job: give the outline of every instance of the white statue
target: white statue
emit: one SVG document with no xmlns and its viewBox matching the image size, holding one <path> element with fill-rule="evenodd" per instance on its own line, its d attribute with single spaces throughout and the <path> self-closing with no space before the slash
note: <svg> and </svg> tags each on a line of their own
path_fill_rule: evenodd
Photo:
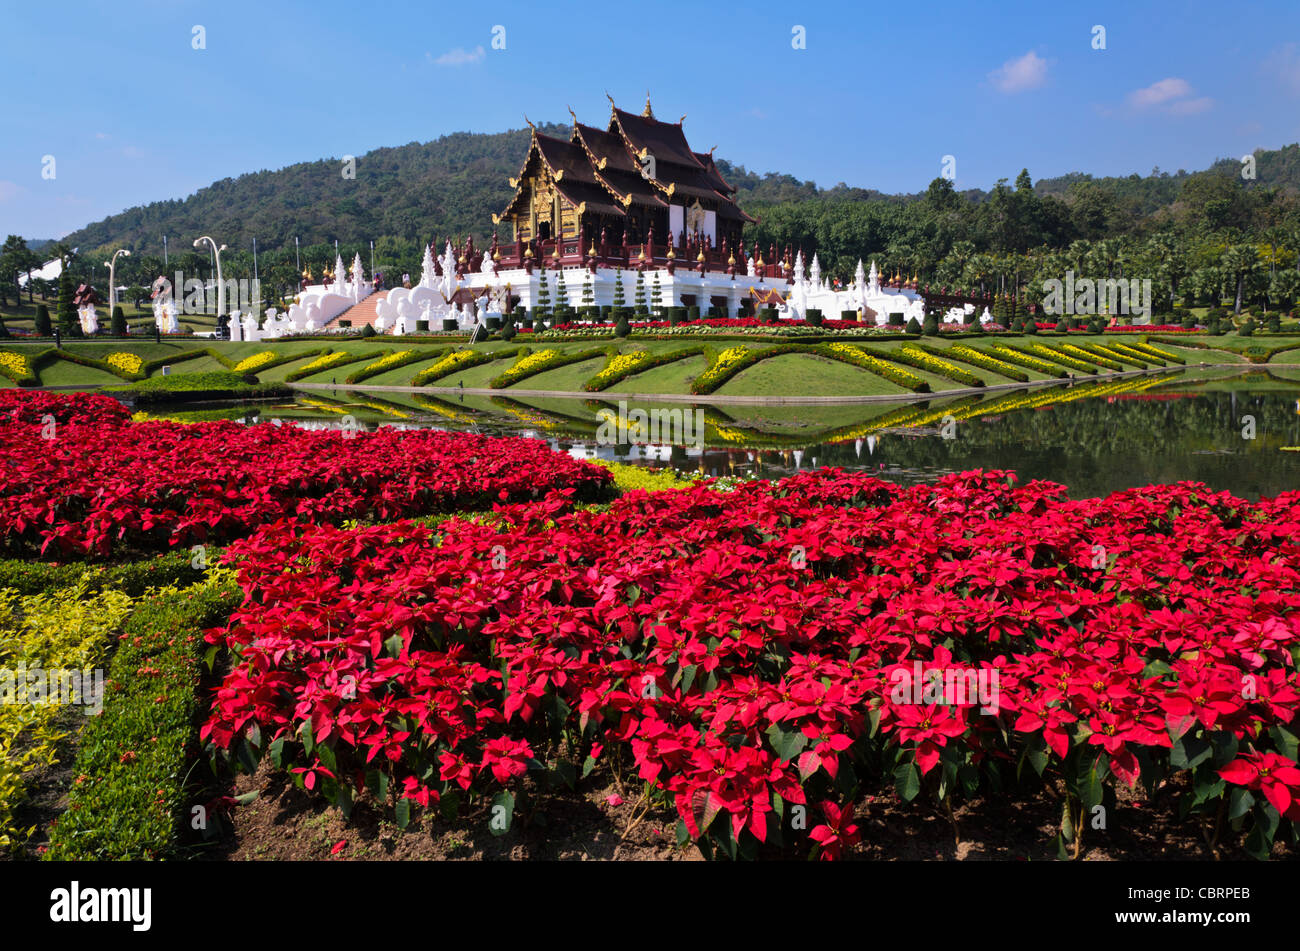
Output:
<svg viewBox="0 0 1300 951">
<path fill-rule="evenodd" d="M 88 336 L 95 334 L 98 329 L 98 320 L 96 308 L 92 305 L 88 304 L 78 308 L 78 312 L 81 328 L 84 334 Z"/>
<path fill-rule="evenodd" d="M 418 286 L 432 289 L 438 287 L 438 277 L 436 273 L 431 247 L 426 245 L 424 252 L 421 277 Z"/>
<path fill-rule="evenodd" d="M 352 284 L 351 291 L 351 296 L 354 302 L 359 302 L 362 297 L 361 288 L 364 278 L 361 257 L 358 251 L 355 256 L 351 269 Z"/>
</svg>

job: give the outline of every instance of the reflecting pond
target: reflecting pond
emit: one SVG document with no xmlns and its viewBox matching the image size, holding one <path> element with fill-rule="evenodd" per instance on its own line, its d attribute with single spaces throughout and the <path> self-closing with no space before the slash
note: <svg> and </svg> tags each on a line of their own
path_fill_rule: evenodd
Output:
<svg viewBox="0 0 1300 951">
<path fill-rule="evenodd" d="M 1300 437 L 1300 366 L 1251 371 L 1190 370 L 1101 382 L 1000 391 L 966 398 L 936 398 L 923 402 L 820 405 L 756 404 L 690 407 L 679 403 L 643 403 L 629 406 L 599 399 L 520 399 L 508 396 L 456 395 L 456 391 L 374 393 L 342 389 L 306 391 L 290 402 L 237 406 L 150 408 L 151 415 L 281 422 L 310 427 L 427 427 L 540 437 L 570 455 L 724 475 L 776 477 L 819 465 L 867 470 L 898 482 L 928 481 L 949 472 L 975 468 L 1014 469 L 1022 480 L 1044 479 L 1065 484 L 1076 497 L 1092 496 L 1155 482 L 1198 481 L 1251 499 L 1300 487 Z M 662 425 L 640 440 L 635 428 L 638 410 Z"/>
</svg>

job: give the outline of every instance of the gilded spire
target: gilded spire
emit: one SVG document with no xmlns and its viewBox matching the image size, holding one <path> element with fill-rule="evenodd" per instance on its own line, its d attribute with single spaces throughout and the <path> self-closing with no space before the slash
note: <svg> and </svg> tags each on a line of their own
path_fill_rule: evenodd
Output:
<svg viewBox="0 0 1300 951">
<path fill-rule="evenodd" d="M 649 91 L 647 89 L 646 98 L 646 103 L 643 111 L 642 116 L 653 119 L 654 115 L 652 110 Z"/>
</svg>

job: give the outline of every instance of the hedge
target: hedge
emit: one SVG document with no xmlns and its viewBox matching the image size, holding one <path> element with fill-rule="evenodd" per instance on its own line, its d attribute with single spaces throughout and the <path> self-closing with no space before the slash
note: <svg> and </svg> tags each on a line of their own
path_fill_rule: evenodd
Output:
<svg viewBox="0 0 1300 951">
<path fill-rule="evenodd" d="M 455 350 L 447 354 L 439 362 L 417 373 L 408 383 L 412 386 L 422 386 L 436 381 L 456 372 L 461 371 L 497 360 L 517 356 L 528 349 L 524 347 L 491 351 Z M 462 358 L 460 354 L 470 354 Z"/>
<path fill-rule="evenodd" d="M 346 351 L 335 351 L 326 354 L 316 361 L 288 373 L 284 379 L 285 383 L 298 381 L 312 375 L 334 369 L 369 358 L 374 354 L 358 353 L 353 353 Z"/>
<path fill-rule="evenodd" d="M 241 399 L 291 395 L 292 389 L 283 383 L 257 383 L 255 377 L 227 371 L 211 371 L 200 373 L 171 375 L 151 378 L 134 383 L 101 388 L 104 393 L 119 393 L 133 398 L 137 403 L 180 402 L 226 399 Z"/>
<path fill-rule="evenodd" d="M 908 366 L 931 373 L 970 387 L 982 387 L 986 384 L 983 379 L 970 372 L 943 359 L 924 353 L 919 346 L 910 343 L 909 346 L 891 350 L 868 351 L 880 358 L 902 363 Z M 921 357 L 908 352 L 909 347 L 922 352 Z"/>
<path fill-rule="evenodd" d="M 443 347 L 434 348 L 428 347 L 421 348 L 417 347 L 407 351 L 386 354 L 377 358 L 371 363 L 355 371 L 344 379 L 346 384 L 355 384 L 385 372 L 425 360 L 443 355 L 447 349 Z"/>
<path fill-rule="evenodd" d="M 139 603 L 128 618 L 106 677 L 104 710 L 82 730 L 66 809 L 50 828 L 50 845 L 44 856 L 48 860 L 134 860 L 163 858 L 176 854 L 182 828 L 188 828 L 191 803 L 186 791 L 187 765 L 197 751 L 196 721 L 201 710 L 198 695 L 204 630 L 222 622 L 241 598 L 231 571 L 216 571 L 210 579 L 188 588 L 163 588 Z"/>
<path fill-rule="evenodd" d="M 690 393 L 702 395 L 712 393 L 741 371 L 764 359 L 787 354 L 810 354 L 849 364 L 874 373 L 903 388 L 919 393 L 930 392 L 930 385 L 920 378 L 885 361 L 880 355 L 853 344 L 836 342 L 821 344 L 783 344 L 761 349 L 753 348 L 741 353 L 742 348 L 728 348 L 692 383 Z M 718 369 L 724 362 L 721 357 L 727 357 L 725 365 Z"/>
<path fill-rule="evenodd" d="M 669 364 L 691 356 L 702 355 L 705 350 L 704 344 L 656 354 L 649 354 L 644 351 L 638 351 L 647 355 L 635 364 L 626 366 L 611 373 L 607 372 L 619 357 L 624 355 L 612 353 L 605 367 L 583 385 L 584 391 L 593 392 L 603 391 L 629 377 L 653 368 Z"/>
<path fill-rule="evenodd" d="M 1018 382 L 1028 382 L 1029 376 L 1009 362 L 997 359 L 973 348 L 960 345 L 947 348 L 938 348 L 918 343 L 913 346 L 918 349 L 937 357 L 963 363 L 980 368 Z"/>
<path fill-rule="evenodd" d="M 151 587 L 193 583 L 204 577 L 204 568 L 193 566 L 198 553 L 185 549 L 145 559 L 114 564 L 92 563 L 67 563 L 57 564 L 15 559 L 0 559 L 0 587 L 11 588 L 25 595 L 72 587 L 85 577 L 88 592 L 108 589 L 119 590 L 132 596 L 139 596 Z M 208 545 L 201 554 L 208 564 L 218 561 L 224 549 Z"/>
<path fill-rule="evenodd" d="M 1069 373 L 1057 365 L 1020 351 L 1006 344 L 994 344 L 992 357 L 1036 371 L 1055 378 L 1065 378 Z"/>
<path fill-rule="evenodd" d="M 489 386 L 494 389 L 501 389 L 542 372 L 605 355 L 605 348 L 593 348 L 574 352 L 553 351 L 544 359 L 530 360 L 531 357 L 542 357 L 548 351 L 538 351 L 523 356 L 513 365 L 491 380 Z"/>
<path fill-rule="evenodd" d="M 17 385 L 22 387 L 39 385 L 39 378 L 36 373 L 31 359 L 23 352 L 5 348 L 0 350 L 0 374 L 9 379 Z"/>
</svg>

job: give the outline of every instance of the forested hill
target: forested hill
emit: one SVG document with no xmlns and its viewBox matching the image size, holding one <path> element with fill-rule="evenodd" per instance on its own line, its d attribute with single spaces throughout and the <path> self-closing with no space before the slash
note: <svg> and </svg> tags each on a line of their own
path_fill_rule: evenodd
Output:
<svg viewBox="0 0 1300 951">
<path fill-rule="evenodd" d="M 341 159 L 322 160 L 220 180 L 185 199 L 166 200 L 132 208 L 72 233 L 64 239 L 69 246 L 87 249 L 110 244 L 152 253 L 161 252 L 161 236 L 168 233 L 180 241 L 201 233 L 214 234 L 233 248 L 248 248 L 255 236 L 261 249 L 292 246 L 295 235 L 304 245 L 358 242 L 386 235 L 413 241 L 446 234 L 489 236 L 492 213 L 501 211 L 511 194 L 507 179 L 518 173 L 529 139 L 528 129 L 491 134 L 458 132 L 430 142 L 378 149 L 357 158 L 355 180 L 343 177 Z M 1240 176 L 1241 161 L 1224 158 L 1208 170 L 1096 179 L 1081 172 L 1036 182 L 1034 192 L 1067 199 L 1082 192 L 1104 192 L 1112 206 L 1124 209 L 1128 228 L 1175 208 L 1188 182 L 1199 177 Z M 842 183 L 826 188 L 780 173 L 758 174 L 720 158 L 719 169 L 738 190 L 741 207 L 767 212 L 773 207 L 808 201 L 905 203 L 925 195 L 891 195 Z M 1300 191 L 1300 144 L 1257 153 L 1257 179 L 1245 185 L 1278 186 L 1287 191 Z M 539 131 L 567 137 L 569 125 L 541 124 Z M 981 204 L 990 194 L 979 189 L 961 193 L 970 201 Z M 1008 168 L 1008 179 L 1020 170 Z"/>
</svg>

